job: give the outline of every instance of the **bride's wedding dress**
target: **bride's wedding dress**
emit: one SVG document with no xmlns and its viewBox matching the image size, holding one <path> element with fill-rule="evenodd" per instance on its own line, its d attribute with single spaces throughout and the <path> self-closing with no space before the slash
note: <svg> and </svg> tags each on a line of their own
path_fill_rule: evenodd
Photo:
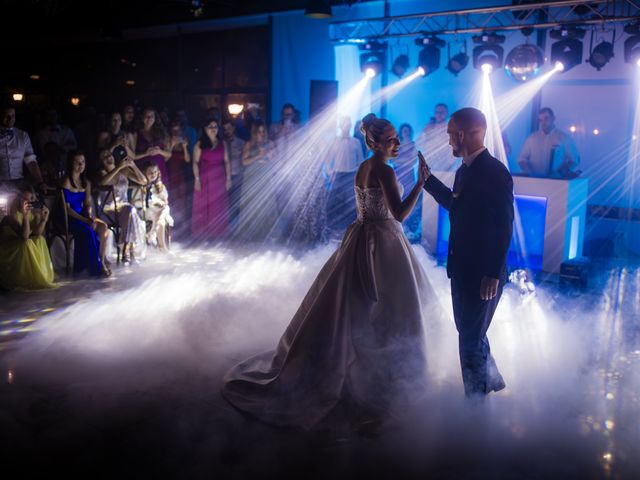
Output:
<svg viewBox="0 0 640 480">
<path fill-rule="evenodd" d="M 225 376 L 222 392 L 225 398 L 238 409 L 271 424 L 312 429 L 335 421 L 355 423 L 384 418 L 397 412 L 420 397 L 424 390 L 426 378 L 426 355 L 423 323 L 427 304 L 435 305 L 434 293 L 399 223 L 393 217 L 385 204 L 382 189 L 378 187 L 356 188 L 358 218 L 348 229 L 339 248 L 324 265 L 280 340 L 275 350 L 252 357 L 231 369 Z"/>
</svg>

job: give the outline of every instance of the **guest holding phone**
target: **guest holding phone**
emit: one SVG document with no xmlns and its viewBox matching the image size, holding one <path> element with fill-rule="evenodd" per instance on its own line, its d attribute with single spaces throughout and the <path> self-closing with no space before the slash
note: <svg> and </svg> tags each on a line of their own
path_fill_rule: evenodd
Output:
<svg viewBox="0 0 640 480">
<path fill-rule="evenodd" d="M 11 290 L 33 290 L 57 287 L 54 281 L 54 271 L 44 235 L 44 231 L 49 217 L 49 211 L 45 205 L 38 201 L 32 187 L 22 186 L 16 197 L 9 207 L 6 215 L 0 222 L 0 287 Z"/>
</svg>

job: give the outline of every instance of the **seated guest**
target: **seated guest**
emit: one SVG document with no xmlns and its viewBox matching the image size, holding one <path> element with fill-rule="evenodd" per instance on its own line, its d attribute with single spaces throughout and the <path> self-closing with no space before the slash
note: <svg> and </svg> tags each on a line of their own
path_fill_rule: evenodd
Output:
<svg viewBox="0 0 640 480">
<path fill-rule="evenodd" d="M 148 235 L 149 242 L 153 245 L 157 245 L 160 251 L 166 252 L 168 251 L 165 240 L 166 231 L 167 227 L 174 227 L 174 221 L 170 213 L 170 207 L 168 201 L 169 196 L 167 189 L 162 182 L 160 170 L 156 164 L 150 163 L 146 163 L 144 167 L 144 172 L 147 179 L 147 192 L 144 204 L 145 214 L 147 220 L 152 222 Z"/>
<path fill-rule="evenodd" d="M 15 290 L 31 290 L 55 287 L 53 267 L 44 235 L 45 227 L 49 217 L 49 211 L 46 206 L 38 202 L 32 188 L 23 186 L 9 208 L 6 216 L 0 222 L 0 286 L 6 289 Z"/>
<path fill-rule="evenodd" d="M 0 183 L 17 184 L 22 182 L 24 178 L 24 167 L 26 166 L 34 182 L 38 185 L 42 185 L 43 181 L 30 138 L 28 133 L 15 127 L 16 117 L 15 108 L 9 104 L 4 104 L 0 106 Z"/>
<path fill-rule="evenodd" d="M 91 184 L 85 175 L 86 161 L 83 153 L 79 151 L 73 151 L 68 155 L 66 174 L 62 183 L 66 209 L 69 221 L 69 230 L 74 240 L 74 275 L 86 272 L 91 276 L 111 275 L 111 271 L 105 259 L 105 252 L 108 229 L 106 223 L 94 217 L 91 201 Z"/>
<path fill-rule="evenodd" d="M 574 178 L 579 175 L 581 171 L 574 171 L 580 160 L 575 143 L 569 135 L 555 127 L 555 114 L 550 108 L 546 107 L 540 110 L 538 115 L 539 125 L 539 130 L 530 135 L 526 140 L 518 159 L 518 163 L 524 175 L 539 177 Z"/>
<path fill-rule="evenodd" d="M 118 243 L 122 245 L 122 259 L 125 266 L 130 265 L 136 257 L 143 258 L 146 250 L 146 231 L 145 224 L 139 216 L 135 207 L 128 200 L 129 180 L 141 185 L 146 185 L 147 181 L 145 176 L 138 168 L 132 160 L 127 157 L 123 158 L 116 164 L 114 156 L 109 149 L 103 149 L 99 154 L 102 167 L 99 173 L 99 181 L 101 185 L 114 185 L 115 204 L 111 197 L 103 209 L 106 214 L 111 214 L 117 210 L 118 222 L 120 229 Z M 102 197 L 106 196 L 108 192 L 101 192 Z"/>
</svg>

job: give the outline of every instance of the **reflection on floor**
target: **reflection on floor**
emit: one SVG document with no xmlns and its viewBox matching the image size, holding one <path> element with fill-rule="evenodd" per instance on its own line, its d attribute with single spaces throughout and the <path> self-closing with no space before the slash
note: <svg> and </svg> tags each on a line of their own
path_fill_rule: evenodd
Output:
<svg viewBox="0 0 640 480">
<path fill-rule="evenodd" d="M 640 471 L 640 397 L 640 269 L 613 265 L 592 281 L 588 292 L 560 292 L 552 283 L 539 285 L 534 295 L 521 296 L 516 289 L 507 288 L 489 334 L 493 351 L 509 387 L 479 406 L 463 399 L 457 356 L 457 338 L 452 322 L 427 315 L 429 366 L 433 386 L 431 396 L 399 422 L 372 435 L 352 432 L 302 432 L 274 429 L 243 417 L 221 399 L 218 391 L 223 373 L 233 364 L 247 356 L 273 347 L 332 247 L 296 255 L 283 251 L 256 251 L 219 247 L 177 250 L 170 256 L 153 255 L 140 266 L 114 268 L 115 275 L 105 280 L 65 281 L 57 291 L 0 295 L 0 451 L 7 455 L 3 467 L 19 467 L 26 478 L 41 469 L 101 478 L 257 478 L 294 472 L 307 478 L 368 477 L 465 478 L 637 478 Z M 452 311 L 445 271 L 418 251 L 436 292 L 432 308 Z"/>
</svg>

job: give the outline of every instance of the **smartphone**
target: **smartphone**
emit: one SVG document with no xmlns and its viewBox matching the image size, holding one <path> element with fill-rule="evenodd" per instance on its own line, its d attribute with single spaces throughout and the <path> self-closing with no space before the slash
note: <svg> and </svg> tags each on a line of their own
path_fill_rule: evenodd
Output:
<svg viewBox="0 0 640 480">
<path fill-rule="evenodd" d="M 124 146 L 120 145 L 118 145 L 113 149 L 112 154 L 116 163 L 120 163 L 123 159 L 127 157 L 127 152 Z"/>
<path fill-rule="evenodd" d="M 44 203 L 43 202 L 39 200 L 35 200 L 35 201 L 28 202 L 32 209 L 37 210 L 39 210 L 43 208 L 44 207 Z"/>
</svg>

